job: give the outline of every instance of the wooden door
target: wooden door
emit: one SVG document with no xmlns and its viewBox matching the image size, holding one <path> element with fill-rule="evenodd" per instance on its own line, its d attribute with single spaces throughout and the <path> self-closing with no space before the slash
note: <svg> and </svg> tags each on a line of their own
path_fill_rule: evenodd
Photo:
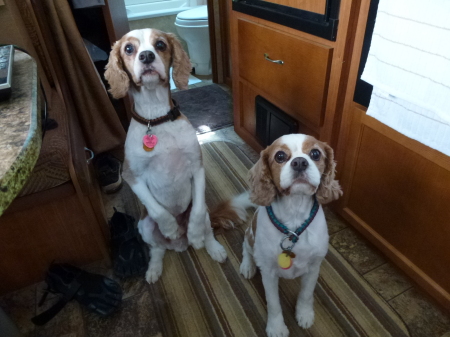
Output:
<svg viewBox="0 0 450 337">
<path fill-rule="evenodd" d="M 230 25 L 229 27 L 230 10 L 226 0 L 207 0 L 210 42 L 211 50 L 211 61 L 213 82 L 221 84 L 224 83 L 230 86 L 232 85 L 231 72 L 232 74 L 230 39 Z"/>
</svg>

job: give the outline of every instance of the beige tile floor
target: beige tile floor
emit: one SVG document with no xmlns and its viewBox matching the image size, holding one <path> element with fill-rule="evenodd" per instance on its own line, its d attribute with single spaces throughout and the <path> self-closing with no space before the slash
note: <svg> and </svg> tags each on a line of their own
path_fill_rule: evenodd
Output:
<svg viewBox="0 0 450 337">
<path fill-rule="evenodd" d="M 450 337 L 450 314 L 445 312 L 430 298 L 407 278 L 404 274 L 393 265 L 375 248 L 365 239 L 329 209 L 325 209 L 330 235 L 330 243 L 402 318 L 409 330 L 412 337 Z M 36 312 L 40 312 L 43 308 L 37 308 L 37 303 L 42 293 L 43 282 L 6 295 L 0 298 L 0 305 L 11 317 L 25 336 L 74 336 L 97 336 L 96 331 L 105 331 L 104 322 L 82 310 L 76 303 L 72 302 L 56 317 L 44 327 L 34 327 L 30 320 Z M 124 302 L 126 309 L 117 326 L 111 327 L 111 336 L 115 336 L 114 329 L 120 330 L 127 327 L 127 322 L 131 322 L 138 312 L 141 316 L 142 308 L 146 306 L 147 296 L 132 296 L 145 289 L 145 282 L 141 279 L 127 281 L 122 285 L 127 296 Z M 256 161 L 260 156 L 235 133 L 233 127 L 228 127 L 220 130 L 204 134 L 198 135 L 200 143 L 222 140 L 231 142 L 237 145 L 251 160 Z M 130 192 L 125 185 L 121 192 L 114 195 L 105 196 L 105 203 L 108 215 L 112 217 L 112 206 L 117 206 L 124 202 L 121 196 Z M 108 274 L 109 267 L 101 265 L 92 267 L 100 273 Z M 202 82 L 190 87 L 196 87 L 212 83 L 211 78 L 204 78 Z M 137 335 L 151 335 L 151 326 L 146 326 L 145 334 L 141 332 Z M 131 209 L 125 210 L 133 214 L 137 213 L 136 207 L 132 205 Z M 153 320 L 150 312 L 147 321 Z M 229 91 L 226 87 L 222 89 Z"/>
</svg>

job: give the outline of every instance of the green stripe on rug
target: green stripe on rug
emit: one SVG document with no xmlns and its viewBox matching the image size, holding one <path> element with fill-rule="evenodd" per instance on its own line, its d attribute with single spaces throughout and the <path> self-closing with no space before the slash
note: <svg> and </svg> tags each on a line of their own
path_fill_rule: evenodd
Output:
<svg viewBox="0 0 450 337">
<path fill-rule="evenodd" d="M 266 308 L 264 292 L 259 271 L 252 280 L 245 280 L 239 273 L 245 227 L 241 227 L 217 234 L 217 238 L 228 252 L 228 259 L 223 265 L 213 261 L 203 249 L 197 251 L 191 248 L 187 252 L 179 253 L 168 251 L 164 260 L 164 269 L 161 279 L 154 285 L 150 286 L 153 297 L 153 302 L 158 311 L 158 319 L 162 334 L 167 337 L 178 336 L 234 336 L 238 337 L 265 336 Z M 291 336 L 336 337 L 363 336 L 376 337 L 393 336 L 397 337 L 408 336 L 407 329 L 391 308 L 339 254 L 332 246 L 322 265 L 319 281 L 315 291 L 315 323 L 310 330 L 300 329 L 295 320 L 295 304 L 300 286 L 300 279 L 290 280 L 280 280 L 280 295 L 285 321 L 290 331 Z M 203 159 L 206 173 L 206 200 L 209 208 L 246 190 L 248 169 L 254 164 L 233 144 L 222 141 L 202 144 Z"/>
</svg>

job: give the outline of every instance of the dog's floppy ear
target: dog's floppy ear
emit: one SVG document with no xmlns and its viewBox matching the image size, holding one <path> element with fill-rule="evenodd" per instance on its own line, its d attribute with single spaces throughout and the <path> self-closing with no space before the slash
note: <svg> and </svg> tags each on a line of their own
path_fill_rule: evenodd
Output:
<svg viewBox="0 0 450 337">
<path fill-rule="evenodd" d="M 104 75 L 110 86 L 109 92 L 111 93 L 114 98 L 118 99 L 123 97 L 127 94 L 129 87 L 129 78 L 127 74 L 123 68 L 123 63 L 122 59 L 120 55 L 121 42 L 120 40 L 115 42 L 109 57 L 108 63 L 105 68 L 106 70 Z"/>
<path fill-rule="evenodd" d="M 326 167 L 324 172 L 322 175 L 320 184 L 316 193 L 317 200 L 322 204 L 328 203 L 339 198 L 343 193 L 338 181 L 335 178 L 335 171 L 336 163 L 334 160 L 334 154 L 333 150 L 329 145 L 325 144 Z"/>
<path fill-rule="evenodd" d="M 192 68 L 190 60 L 187 54 L 184 50 L 180 42 L 176 36 L 172 33 L 168 33 L 167 36 L 171 44 L 172 48 L 172 52 L 173 80 L 175 84 L 178 89 L 183 90 L 188 88 L 188 81 Z"/>
<path fill-rule="evenodd" d="M 269 148 L 268 148 L 261 152 L 260 158 L 256 164 L 250 169 L 249 173 L 250 195 L 250 200 L 254 203 L 258 205 L 265 206 L 269 206 L 275 198 L 277 194 L 277 189 L 273 181 L 268 161 L 269 153 Z"/>
</svg>

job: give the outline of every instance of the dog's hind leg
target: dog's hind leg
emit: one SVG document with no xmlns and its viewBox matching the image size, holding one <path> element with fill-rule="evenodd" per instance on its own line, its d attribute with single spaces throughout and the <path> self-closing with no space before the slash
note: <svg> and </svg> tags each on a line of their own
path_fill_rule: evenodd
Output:
<svg viewBox="0 0 450 337">
<path fill-rule="evenodd" d="M 253 232 L 252 227 L 248 227 L 245 233 L 245 238 L 243 244 L 243 256 L 242 261 L 240 267 L 240 273 L 247 279 L 251 278 L 255 275 L 256 271 L 256 265 L 253 256 L 253 252 L 254 236 Z"/>
<path fill-rule="evenodd" d="M 150 260 L 147 272 L 145 277 L 147 282 L 151 284 L 157 282 L 162 273 L 163 267 L 163 259 L 166 251 L 165 247 L 156 245 L 150 247 Z"/>
<path fill-rule="evenodd" d="M 204 229 L 205 221 L 205 214 L 207 214 L 206 208 L 205 197 L 205 172 L 203 167 L 201 167 L 194 173 L 193 178 L 192 203 L 192 209 L 190 215 L 187 232 L 187 235 L 190 246 L 191 245 L 196 249 L 202 248 L 205 244 L 205 236 L 206 234 Z M 208 226 L 210 227 L 210 223 Z M 209 215 L 208 218 L 209 221 Z"/>
<path fill-rule="evenodd" d="M 213 229 L 211 228 L 211 224 L 208 212 L 206 215 L 205 242 L 205 247 L 208 253 L 211 257 L 212 259 L 221 263 L 225 261 L 227 257 L 227 254 L 223 246 L 218 242 L 214 236 Z"/>
<path fill-rule="evenodd" d="M 299 326 L 306 329 L 311 327 L 314 322 L 314 310 L 313 306 L 314 298 L 314 290 L 318 279 L 320 268 L 321 263 L 323 259 L 322 257 L 317 258 L 311 263 L 309 271 L 301 277 L 301 289 L 297 300 L 296 309 L 296 318 Z"/>
</svg>

